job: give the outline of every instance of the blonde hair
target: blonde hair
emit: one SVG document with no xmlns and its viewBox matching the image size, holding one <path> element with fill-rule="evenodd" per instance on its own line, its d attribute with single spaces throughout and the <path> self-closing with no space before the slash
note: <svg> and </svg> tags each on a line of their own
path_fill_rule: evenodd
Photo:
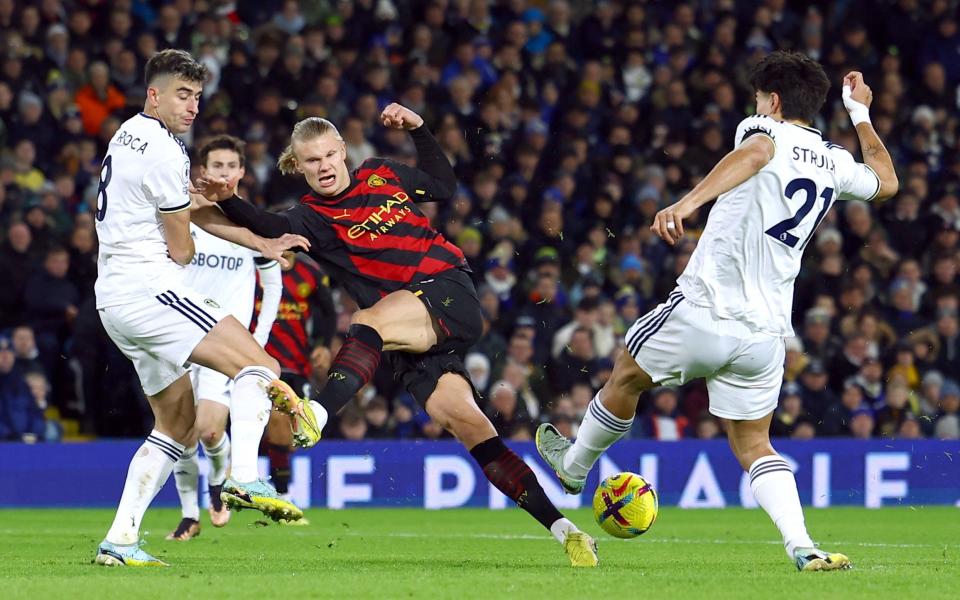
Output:
<svg viewBox="0 0 960 600">
<path fill-rule="evenodd" d="M 290 143 L 281 154 L 278 160 L 277 165 L 282 174 L 287 175 L 298 173 L 296 158 L 293 147 L 296 142 L 304 142 L 331 133 L 337 141 L 343 141 L 342 137 L 334 124 L 326 119 L 318 117 L 310 117 L 300 121 L 294 126 Z"/>
</svg>

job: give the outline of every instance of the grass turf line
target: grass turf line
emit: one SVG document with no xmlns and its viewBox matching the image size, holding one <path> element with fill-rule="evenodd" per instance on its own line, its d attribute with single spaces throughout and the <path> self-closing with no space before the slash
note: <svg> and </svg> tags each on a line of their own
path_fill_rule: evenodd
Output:
<svg viewBox="0 0 960 600">
<path fill-rule="evenodd" d="M 258 514 L 247 510 L 235 516 L 226 529 L 213 529 L 204 513 L 201 537 L 186 543 L 162 539 L 179 521 L 179 511 L 167 509 L 149 510 L 144 525 L 148 551 L 173 564 L 171 569 L 107 569 L 91 564 L 92 557 L 113 516 L 113 510 L 0 510 L 0 579 L 5 598 L 151 598 L 158 597 L 251 598 L 557 598 L 739 598 L 948 598 L 960 587 L 960 515 L 954 507 L 868 509 L 844 508 L 807 511 L 811 533 L 826 549 L 848 553 L 857 569 L 841 573 L 799 574 L 786 558 L 774 528 L 762 511 L 737 509 L 690 511 L 663 509 L 651 532 L 632 541 L 618 541 L 600 532 L 588 510 L 569 511 L 569 515 L 600 542 L 601 568 L 571 570 L 559 545 L 522 512 L 473 509 L 441 511 L 356 509 L 343 511 L 307 510 L 313 525 L 301 528 L 258 525 Z"/>
</svg>

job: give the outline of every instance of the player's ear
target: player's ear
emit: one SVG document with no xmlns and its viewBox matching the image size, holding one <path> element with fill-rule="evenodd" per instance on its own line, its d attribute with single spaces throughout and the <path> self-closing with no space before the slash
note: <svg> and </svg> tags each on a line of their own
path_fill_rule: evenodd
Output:
<svg viewBox="0 0 960 600">
<path fill-rule="evenodd" d="M 770 97 L 771 109 L 774 114 L 782 114 L 782 109 L 781 98 L 777 92 L 770 92 Z"/>
<path fill-rule="evenodd" d="M 159 104 L 158 96 L 159 92 L 158 88 L 151 86 L 147 88 L 147 99 L 152 108 L 156 108 Z"/>
</svg>

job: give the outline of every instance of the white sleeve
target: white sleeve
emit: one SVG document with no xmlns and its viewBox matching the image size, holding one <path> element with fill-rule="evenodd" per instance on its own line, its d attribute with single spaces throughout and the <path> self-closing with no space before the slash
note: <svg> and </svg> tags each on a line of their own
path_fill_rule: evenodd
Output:
<svg viewBox="0 0 960 600">
<path fill-rule="evenodd" d="M 278 311 L 282 293 L 282 274 L 279 264 L 275 261 L 271 260 L 264 262 L 259 257 L 256 263 L 261 287 L 263 291 L 261 306 L 258 316 L 255 330 L 253 336 L 261 346 L 266 346 Z"/>
<path fill-rule="evenodd" d="M 181 211 L 189 208 L 191 204 L 189 193 L 190 159 L 186 156 L 179 156 L 161 162 L 146 173 L 143 179 L 142 186 L 147 198 L 156 205 L 158 211 L 162 213 L 171 213 Z"/>
<path fill-rule="evenodd" d="M 742 120 L 737 128 L 735 137 L 734 148 L 738 148 L 745 140 L 755 135 L 763 135 L 767 137 L 776 144 L 774 130 L 774 126 L 776 122 L 771 118 L 764 115 L 753 115 Z"/>
<path fill-rule="evenodd" d="M 880 179 L 874 170 L 866 164 L 857 162 L 849 152 L 839 146 L 835 146 L 830 149 L 835 161 L 837 182 L 839 186 L 838 195 L 839 200 L 873 200 L 880 191 Z"/>
</svg>

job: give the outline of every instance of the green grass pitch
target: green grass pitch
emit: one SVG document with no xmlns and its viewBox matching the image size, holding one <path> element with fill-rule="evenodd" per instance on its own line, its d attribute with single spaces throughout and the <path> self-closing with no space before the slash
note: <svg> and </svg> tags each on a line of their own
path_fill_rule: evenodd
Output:
<svg viewBox="0 0 960 600">
<path fill-rule="evenodd" d="M 226 529 L 214 529 L 202 514 L 202 536 L 189 542 L 168 542 L 162 538 L 179 520 L 178 510 L 151 510 L 144 521 L 148 550 L 174 565 L 168 569 L 109 569 L 92 565 L 92 556 L 112 517 L 112 510 L 0 510 L 0 580 L 4 598 L 296 598 L 650 598 L 778 598 L 898 598 L 955 598 L 960 586 L 960 510 L 950 507 L 869 510 L 850 507 L 808 511 L 807 524 L 824 548 L 847 552 L 856 566 L 851 572 L 799 574 L 787 559 L 764 512 L 738 509 L 690 511 L 663 509 L 655 526 L 643 537 L 623 542 L 602 534 L 587 510 L 570 512 L 570 516 L 599 540 L 600 569 L 570 569 L 561 548 L 520 510 L 309 510 L 310 527 L 264 526 L 255 512 L 238 513 Z"/>
</svg>

